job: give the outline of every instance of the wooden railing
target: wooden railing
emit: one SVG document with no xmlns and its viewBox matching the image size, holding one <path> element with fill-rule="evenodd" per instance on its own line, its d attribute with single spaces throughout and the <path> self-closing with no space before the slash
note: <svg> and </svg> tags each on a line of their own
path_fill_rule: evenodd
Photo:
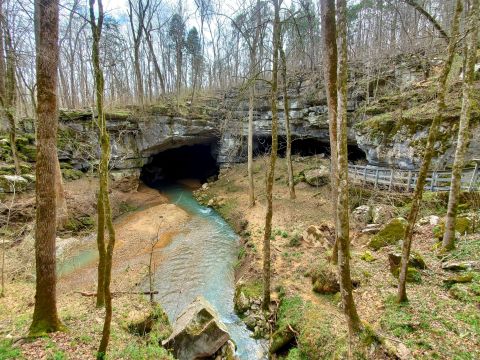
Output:
<svg viewBox="0 0 480 360">
<path fill-rule="evenodd" d="M 364 166 L 356 165 L 349 165 L 349 177 L 352 182 L 356 184 L 370 184 L 377 188 L 389 190 L 413 191 L 416 185 L 418 176 L 418 171 L 400 170 L 381 167 Z M 432 171 L 428 173 L 426 181 L 425 190 L 430 191 L 450 191 L 452 171 L 446 170 L 442 171 Z M 468 192 L 480 190 L 480 171 L 478 163 L 474 168 L 467 168 L 462 171 L 461 189 Z"/>
</svg>

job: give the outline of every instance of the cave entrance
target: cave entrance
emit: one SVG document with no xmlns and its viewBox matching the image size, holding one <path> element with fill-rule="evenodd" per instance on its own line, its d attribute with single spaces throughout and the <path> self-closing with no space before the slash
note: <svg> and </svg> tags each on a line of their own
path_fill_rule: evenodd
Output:
<svg viewBox="0 0 480 360">
<path fill-rule="evenodd" d="M 196 180 L 203 183 L 211 177 L 217 176 L 219 172 L 219 166 L 216 159 L 218 148 L 216 141 L 211 143 L 203 144 L 188 145 L 166 150 L 158 153 L 149 158 L 149 162 L 142 167 L 140 178 L 146 185 L 157 188 L 163 186 L 173 184 L 187 179 L 192 180 Z"/>
<path fill-rule="evenodd" d="M 305 156 L 310 156 L 323 154 L 326 158 L 330 156 L 330 146 L 329 142 L 320 141 L 314 138 L 294 138 L 292 140 L 292 155 Z M 254 156 L 262 156 L 270 153 L 271 147 L 271 136 L 254 136 Z M 366 154 L 357 145 L 349 144 L 348 147 L 348 159 L 350 162 L 354 162 L 366 160 Z M 278 157 L 286 157 L 286 136 L 278 136 L 279 143 L 278 150 Z"/>
<path fill-rule="evenodd" d="M 330 146 L 328 142 L 326 143 L 313 138 L 292 138 L 292 155 L 309 156 L 321 154 L 330 155 Z M 254 156 L 259 156 L 269 154 L 271 150 L 272 141 L 271 140 L 271 136 L 254 136 Z M 278 157 L 286 157 L 286 136 L 280 135 L 282 136 L 278 136 Z"/>
</svg>

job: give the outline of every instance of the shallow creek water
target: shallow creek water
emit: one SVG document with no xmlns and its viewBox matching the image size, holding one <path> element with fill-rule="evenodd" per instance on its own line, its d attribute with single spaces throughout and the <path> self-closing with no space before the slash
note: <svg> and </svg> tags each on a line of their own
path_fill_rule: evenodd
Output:
<svg viewBox="0 0 480 360">
<path fill-rule="evenodd" d="M 237 346 L 237 355 L 243 360 L 254 360 L 266 358 L 266 343 L 250 337 L 251 333 L 234 312 L 233 298 L 234 294 L 234 274 L 233 269 L 238 253 L 238 236 L 233 230 L 213 209 L 200 205 L 193 197 L 191 191 L 180 186 L 171 186 L 161 191 L 169 197 L 171 202 L 182 208 L 192 216 L 180 233 L 173 238 L 170 244 L 161 250 L 161 260 L 156 270 L 155 289 L 159 291 L 157 298 L 164 308 L 172 323 L 186 306 L 192 302 L 197 296 L 202 296 L 213 306 L 228 329 Z"/>
</svg>

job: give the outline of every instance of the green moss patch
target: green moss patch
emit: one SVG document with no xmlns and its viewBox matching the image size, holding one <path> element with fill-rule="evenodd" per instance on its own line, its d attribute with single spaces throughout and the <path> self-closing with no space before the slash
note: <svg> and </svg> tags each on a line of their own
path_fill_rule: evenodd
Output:
<svg viewBox="0 0 480 360">
<path fill-rule="evenodd" d="M 392 220 L 377 234 L 373 236 L 368 245 L 372 250 L 378 250 L 383 247 L 390 245 L 396 244 L 398 241 L 403 240 L 407 223 L 405 219 L 401 218 L 397 218 Z"/>
<path fill-rule="evenodd" d="M 461 235 L 473 233 L 473 226 L 472 222 L 469 218 L 463 217 L 457 217 L 455 225 L 455 231 L 461 234 Z M 445 232 L 445 222 L 443 219 L 441 222 L 432 229 L 433 233 L 433 234 L 438 240 L 442 240 Z"/>
<path fill-rule="evenodd" d="M 289 358 L 294 359 L 333 359 L 342 358 L 346 353 L 346 336 L 342 333 L 337 333 L 332 321 L 332 317 L 325 313 L 325 309 L 321 306 L 310 302 L 306 302 L 296 295 L 295 297 L 287 297 L 282 300 L 278 312 L 278 317 L 275 341 L 281 341 L 279 334 L 287 334 L 284 340 L 287 348 L 281 348 L 282 351 L 289 351 Z M 296 334 L 293 340 L 288 333 L 291 327 Z M 288 339 L 292 340 L 290 342 L 286 341 Z"/>
<path fill-rule="evenodd" d="M 60 170 L 62 171 L 63 178 L 66 180 L 75 180 L 79 179 L 84 175 L 82 171 L 70 168 Z"/>
<path fill-rule="evenodd" d="M 335 267 L 324 260 L 322 260 L 313 266 L 310 270 L 308 274 L 311 278 L 313 287 L 313 291 L 320 294 L 334 294 L 340 291 L 340 287 L 339 283 L 337 279 L 337 272 Z"/>
</svg>

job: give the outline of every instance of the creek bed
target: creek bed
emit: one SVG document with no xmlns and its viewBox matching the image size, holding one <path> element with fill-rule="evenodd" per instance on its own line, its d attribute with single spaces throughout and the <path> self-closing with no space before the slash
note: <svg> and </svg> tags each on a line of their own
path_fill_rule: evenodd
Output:
<svg viewBox="0 0 480 360">
<path fill-rule="evenodd" d="M 171 186 L 167 188 L 162 188 L 162 192 L 168 196 L 171 202 L 186 210 L 191 216 L 183 229 L 172 240 L 170 244 L 161 250 L 161 261 L 156 269 L 155 282 L 155 289 L 159 291 L 157 298 L 164 308 L 172 323 L 186 306 L 192 302 L 197 296 L 202 296 L 215 308 L 237 346 L 237 355 L 243 360 L 254 360 L 266 358 L 266 341 L 251 338 L 252 334 L 234 312 L 234 265 L 237 260 L 238 252 L 238 236 L 228 224 L 213 209 L 200 205 L 193 197 L 191 191 L 180 186 Z"/>
</svg>

